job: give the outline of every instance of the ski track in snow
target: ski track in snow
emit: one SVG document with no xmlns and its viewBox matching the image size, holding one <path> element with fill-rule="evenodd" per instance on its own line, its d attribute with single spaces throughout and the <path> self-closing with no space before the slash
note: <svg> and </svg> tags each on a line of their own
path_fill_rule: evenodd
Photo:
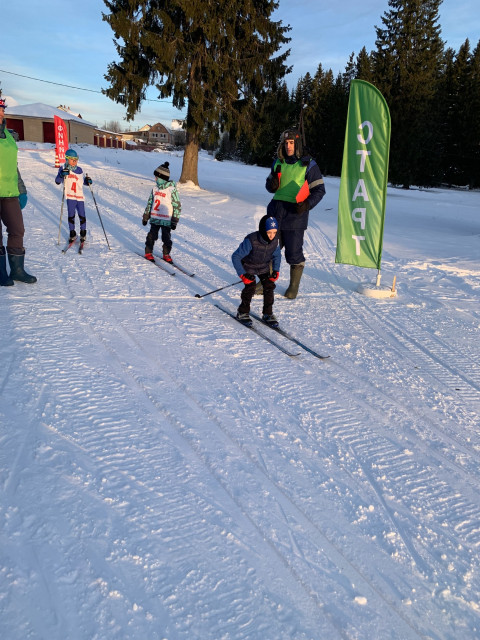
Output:
<svg viewBox="0 0 480 640">
<path fill-rule="evenodd" d="M 479 593 L 480 499 L 478 495 L 480 375 L 478 364 L 478 316 L 468 300 L 459 300 L 459 314 L 442 314 L 442 297 L 453 292 L 449 281 L 435 300 L 422 301 L 410 284 L 403 300 L 380 302 L 352 294 L 356 276 L 332 266 L 333 244 L 312 212 L 306 243 L 307 260 L 301 296 L 293 303 L 280 297 L 287 283 L 284 264 L 275 310 L 285 328 L 331 359 L 322 363 L 306 353 L 293 361 L 213 307 L 216 298 L 234 309 L 239 299 L 239 286 L 199 301 L 193 296 L 236 280 L 229 256 L 263 211 L 262 205 L 245 207 L 237 197 L 181 186 L 182 220 L 173 236 L 175 257 L 198 275 L 170 277 L 134 254 L 143 246 L 146 229 L 139 223 L 151 185 L 142 170 L 129 167 L 93 154 L 88 169 L 113 250 L 109 252 L 92 202 L 86 193 L 90 242 L 81 257 L 73 249 L 63 256 L 57 246 L 59 190 L 39 163 L 48 163 L 48 152 L 24 152 L 22 168 L 29 169 L 36 220 L 30 223 L 28 254 L 32 272 L 40 276 L 38 286 L 6 288 L 5 345 L 16 345 L 6 350 L 0 388 L 7 402 L 2 411 L 0 486 L 4 493 L 0 515 L 0 600 L 3 609 L 2 636 L 6 638 L 195 639 L 450 639 L 478 637 Z M 277 342 L 291 346 L 282 336 L 270 333 Z"/>
</svg>

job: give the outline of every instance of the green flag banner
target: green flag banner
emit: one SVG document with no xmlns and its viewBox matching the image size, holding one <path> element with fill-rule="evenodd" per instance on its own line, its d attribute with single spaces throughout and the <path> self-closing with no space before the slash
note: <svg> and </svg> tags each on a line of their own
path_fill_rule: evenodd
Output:
<svg viewBox="0 0 480 640">
<path fill-rule="evenodd" d="M 381 93 L 371 84 L 362 80 L 352 80 L 350 87 L 350 92 L 339 195 L 336 262 L 355 265 L 362 267 L 380 269 L 382 250 L 391 126 L 389 109 Z"/>
</svg>

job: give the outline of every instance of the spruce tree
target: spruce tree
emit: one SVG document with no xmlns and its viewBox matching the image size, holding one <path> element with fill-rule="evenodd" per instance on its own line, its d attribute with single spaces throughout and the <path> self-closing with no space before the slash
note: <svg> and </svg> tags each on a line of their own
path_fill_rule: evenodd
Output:
<svg viewBox="0 0 480 640">
<path fill-rule="evenodd" d="M 454 173 L 454 156 L 455 134 L 452 124 L 455 118 L 457 100 L 457 96 L 456 92 L 457 88 L 454 69 L 456 52 L 451 48 L 445 50 L 440 81 L 437 88 L 435 99 L 435 117 L 438 125 L 437 149 L 435 170 L 439 183 L 445 183 L 452 184 Z"/>
<path fill-rule="evenodd" d="M 414 183 L 428 185 L 433 180 L 428 167 L 435 147 L 436 123 L 432 116 L 434 99 L 440 74 L 443 51 L 443 43 L 440 37 L 440 28 L 438 24 L 438 11 L 442 0 L 389 0 L 389 9 L 382 18 L 383 28 L 376 27 L 375 84 L 383 94 L 389 106 L 392 120 L 390 163 L 390 180 L 407 188 Z"/>
<path fill-rule="evenodd" d="M 331 121 L 330 107 L 331 109 L 330 99 L 333 91 L 334 81 L 333 73 L 331 69 L 324 71 L 322 64 L 319 64 L 312 83 L 310 98 L 304 113 L 304 121 L 307 146 L 312 153 L 323 172 L 329 171 L 331 174 L 332 170 L 330 161 L 331 153 L 329 137 L 331 133 L 328 131 Z M 343 124 L 343 129 L 345 126 L 345 118 Z M 343 140 L 341 147 L 343 151 Z"/>
<path fill-rule="evenodd" d="M 363 80 L 373 84 L 375 83 L 374 67 L 373 58 L 373 54 L 368 54 L 366 49 L 367 48 L 363 47 L 356 59 L 355 68 L 355 78 Z"/>
<path fill-rule="evenodd" d="M 458 89 L 457 94 L 457 161 L 459 184 L 472 187 L 478 184 L 480 177 L 478 173 L 478 163 L 480 143 L 479 128 L 479 91 L 478 76 L 480 60 L 480 54 L 478 46 L 475 51 L 471 52 L 468 38 L 460 48 L 455 63 L 456 77 Z"/>
<path fill-rule="evenodd" d="M 291 101 L 286 83 L 282 83 L 276 90 L 263 91 L 260 97 L 255 103 L 255 127 L 250 131 L 241 135 L 239 141 L 239 157 L 245 162 L 267 167 L 271 165 L 276 153 L 281 132 L 288 128 L 298 114 L 295 106 Z"/>
<path fill-rule="evenodd" d="M 238 134 L 251 128 L 256 124 L 252 116 L 256 96 L 267 88 L 272 87 L 290 70 L 284 65 L 290 51 L 278 52 L 290 40 L 285 35 L 290 29 L 270 19 L 279 3 L 274 0 L 214 0 L 103 0 L 111 13 L 102 16 L 112 28 L 120 61 L 110 63 L 106 77 L 110 85 L 105 91 L 106 95 L 125 106 L 127 120 L 131 120 L 139 110 L 149 86 L 156 86 L 160 98 L 172 97 L 174 107 L 183 108 L 187 103 L 186 130 L 186 144 L 180 181 L 198 183 L 198 151 L 202 142 L 218 139 L 219 130 L 229 130 L 234 124 Z"/>
<path fill-rule="evenodd" d="M 471 127 L 469 143 L 471 150 L 470 173 L 470 188 L 480 188 L 480 120 L 479 116 L 480 112 L 480 39 L 472 53 L 470 62 L 471 74 L 471 96 L 469 108 L 471 116 Z"/>
<path fill-rule="evenodd" d="M 448 176 L 448 182 L 454 185 L 463 185 L 468 184 L 469 178 L 469 138 L 471 134 L 470 124 L 471 118 L 469 107 L 471 95 L 470 70 L 470 46 L 468 38 L 458 51 L 451 70 L 451 79 L 452 97 L 447 122 L 450 146 L 448 150 L 450 161 Z"/>
</svg>

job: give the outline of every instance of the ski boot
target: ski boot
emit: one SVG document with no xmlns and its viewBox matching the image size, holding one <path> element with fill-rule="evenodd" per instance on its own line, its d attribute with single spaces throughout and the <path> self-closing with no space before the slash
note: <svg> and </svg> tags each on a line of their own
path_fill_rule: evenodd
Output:
<svg viewBox="0 0 480 640">
<path fill-rule="evenodd" d="M 262 317 L 262 321 L 269 326 L 274 329 L 278 329 L 279 325 L 278 321 L 273 313 L 271 314 L 263 314 Z"/>
<path fill-rule="evenodd" d="M 254 324 L 248 312 L 237 312 L 236 318 L 243 324 L 248 327 L 250 327 Z"/>
</svg>

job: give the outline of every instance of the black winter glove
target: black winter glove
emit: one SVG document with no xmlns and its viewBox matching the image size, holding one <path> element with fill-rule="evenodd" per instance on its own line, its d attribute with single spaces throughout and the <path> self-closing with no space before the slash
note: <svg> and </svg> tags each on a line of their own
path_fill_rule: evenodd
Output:
<svg viewBox="0 0 480 640">
<path fill-rule="evenodd" d="M 143 214 L 142 221 L 143 226 L 146 226 L 150 218 L 150 214 L 147 212 Z"/>
<path fill-rule="evenodd" d="M 178 220 L 178 218 L 176 218 L 172 217 L 170 226 L 171 230 L 175 230 L 177 226 Z"/>
<path fill-rule="evenodd" d="M 271 173 L 267 178 L 267 190 L 274 192 L 278 190 L 279 186 L 279 181 L 278 174 L 275 174 Z"/>
<path fill-rule="evenodd" d="M 92 183 L 92 179 L 87 175 L 84 180 L 84 184 L 90 186 Z"/>
<path fill-rule="evenodd" d="M 302 214 L 308 211 L 309 211 L 310 208 L 307 200 L 305 200 L 301 202 L 296 204 L 296 213 L 298 214 Z"/>
<path fill-rule="evenodd" d="M 69 175 L 69 169 L 65 168 L 63 168 L 61 172 L 61 177 L 64 178 Z"/>
</svg>

